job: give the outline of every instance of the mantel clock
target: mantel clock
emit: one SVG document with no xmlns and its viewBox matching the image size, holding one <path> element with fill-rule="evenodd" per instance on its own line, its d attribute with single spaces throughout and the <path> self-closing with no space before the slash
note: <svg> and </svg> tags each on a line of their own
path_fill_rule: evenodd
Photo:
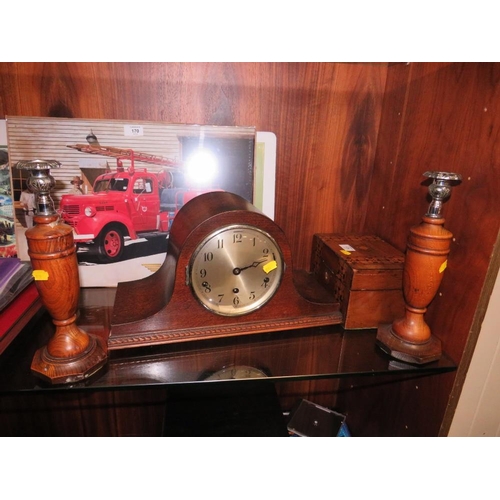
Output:
<svg viewBox="0 0 500 500">
<path fill-rule="evenodd" d="M 296 283 L 290 246 L 283 232 L 277 224 L 240 196 L 227 192 L 220 191 L 202 194 L 189 202 L 177 213 L 170 233 L 166 259 L 158 271 L 145 279 L 118 284 L 108 346 L 110 350 L 187 341 L 302 328 L 340 323 L 342 319 L 338 304 L 330 300 L 311 300 L 311 296 Z"/>
</svg>

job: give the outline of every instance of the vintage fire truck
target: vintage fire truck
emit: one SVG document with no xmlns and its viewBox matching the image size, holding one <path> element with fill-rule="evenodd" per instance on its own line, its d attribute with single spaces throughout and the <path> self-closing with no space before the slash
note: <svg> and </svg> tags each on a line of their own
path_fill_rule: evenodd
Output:
<svg viewBox="0 0 500 500">
<path fill-rule="evenodd" d="M 179 209 L 190 200 L 207 190 L 194 189 L 186 186 L 178 163 L 166 158 L 137 152 L 127 149 L 100 146 L 96 140 L 88 145 L 80 144 L 68 146 L 83 152 L 108 156 L 116 158 L 116 170 L 98 176 L 94 182 L 92 194 L 84 194 L 80 195 L 66 194 L 61 197 L 60 212 L 63 220 L 73 228 L 75 241 L 79 249 L 84 245 L 91 245 L 97 247 L 99 261 L 104 263 L 118 261 L 122 256 L 126 239 L 135 240 L 139 238 L 151 239 L 161 236 L 167 237 L 172 222 Z M 160 172 L 152 172 L 144 168 L 135 168 L 136 160 L 164 167 Z M 124 161 L 129 164 L 125 169 Z"/>
</svg>

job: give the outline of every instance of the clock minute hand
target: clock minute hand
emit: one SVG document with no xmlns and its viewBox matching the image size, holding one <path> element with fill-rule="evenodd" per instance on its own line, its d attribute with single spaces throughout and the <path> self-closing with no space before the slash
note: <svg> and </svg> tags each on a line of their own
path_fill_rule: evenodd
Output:
<svg viewBox="0 0 500 500">
<path fill-rule="evenodd" d="M 233 274 L 238 275 L 244 270 L 254 267 L 256 267 L 261 263 L 267 260 L 267 257 L 263 257 L 265 258 L 260 259 L 257 261 L 255 261 L 251 264 L 247 266 L 240 268 L 237 267 L 233 269 Z"/>
</svg>

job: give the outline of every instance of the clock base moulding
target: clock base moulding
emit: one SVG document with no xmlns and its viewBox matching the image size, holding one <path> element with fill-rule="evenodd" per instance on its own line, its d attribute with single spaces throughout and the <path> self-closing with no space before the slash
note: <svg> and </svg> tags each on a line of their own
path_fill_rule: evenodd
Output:
<svg viewBox="0 0 500 500">
<path fill-rule="evenodd" d="M 120 283 L 117 290 L 108 345 L 108 349 L 112 350 L 189 341 L 323 326 L 342 323 L 342 316 L 338 302 L 310 300 L 303 279 L 295 279 L 300 272 L 293 269 L 292 256 L 288 242 L 281 228 L 250 203 L 237 195 L 226 192 L 213 192 L 198 196 L 185 205 L 177 215 L 172 226 L 166 258 L 160 269 L 149 277 L 133 282 Z M 281 279 L 279 285 L 261 307 L 242 315 L 229 316 L 217 314 L 203 306 L 195 296 L 189 278 L 192 262 L 206 240 L 223 229 L 235 225 L 255 228 L 269 235 L 276 244 L 281 254 L 283 266 Z"/>
</svg>

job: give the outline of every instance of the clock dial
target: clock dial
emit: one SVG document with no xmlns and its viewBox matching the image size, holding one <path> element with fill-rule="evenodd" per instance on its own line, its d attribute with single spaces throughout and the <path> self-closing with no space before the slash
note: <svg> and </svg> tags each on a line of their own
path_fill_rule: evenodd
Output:
<svg viewBox="0 0 500 500">
<path fill-rule="evenodd" d="M 249 225 L 231 225 L 213 232 L 202 241 L 194 253 L 189 269 L 189 280 L 194 294 L 201 304 L 214 313 L 227 316 L 236 316 L 246 314 L 261 307 L 272 297 L 279 287 L 284 269 L 283 259 L 278 245 L 268 233 Z"/>
</svg>

